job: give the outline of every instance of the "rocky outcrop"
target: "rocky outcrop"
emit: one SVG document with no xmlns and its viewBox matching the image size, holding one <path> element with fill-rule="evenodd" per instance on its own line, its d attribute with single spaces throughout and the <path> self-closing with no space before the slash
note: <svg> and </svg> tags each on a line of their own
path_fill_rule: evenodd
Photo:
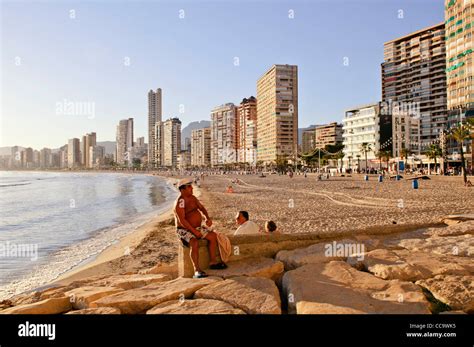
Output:
<svg viewBox="0 0 474 347">
<path fill-rule="evenodd" d="M 66 312 L 71 310 L 72 306 L 70 301 L 68 297 L 64 296 L 60 298 L 51 298 L 29 304 L 21 305 L 13 307 L 0 311 L 0 314 L 58 314 Z"/>
<path fill-rule="evenodd" d="M 450 306 L 451 309 L 456 310 L 461 310 L 468 313 L 474 313 L 474 276 L 439 275 L 432 278 L 418 281 L 415 283 L 429 290 L 436 299 Z"/>
<path fill-rule="evenodd" d="M 146 312 L 149 314 L 245 314 L 245 312 L 239 309 L 235 308 L 229 304 L 222 301 L 206 299 L 195 299 L 193 300 L 177 300 L 169 301 L 159 304 Z"/>
<path fill-rule="evenodd" d="M 144 313 L 151 308 L 163 302 L 173 300 L 183 299 L 192 297 L 195 292 L 200 289 L 223 279 L 217 278 L 192 279 L 186 278 L 179 278 L 168 282 L 155 283 L 139 288 L 129 290 L 102 298 L 91 303 L 89 307 L 111 307 L 118 308 L 124 314 L 131 314 Z"/>
<path fill-rule="evenodd" d="M 371 274 L 359 271 L 342 261 L 333 261 L 328 263 L 310 264 L 285 273 L 282 282 L 283 292 L 288 301 L 288 313 L 297 313 L 297 303 L 302 301 L 320 304 L 327 304 L 332 306 L 325 306 L 326 313 L 336 313 L 343 309 L 349 311 L 353 310 L 368 313 L 375 313 L 402 314 L 413 313 L 417 314 L 430 313 L 428 303 L 419 287 L 409 282 L 393 281 L 386 281 L 376 277 Z M 306 307 L 310 307 L 309 303 L 305 305 Z"/>
<path fill-rule="evenodd" d="M 242 310 L 248 314 L 281 314 L 281 306 L 280 297 L 278 289 L 273 281 L 269 279 L 258 277 L 238 277 L 215 283 L 197 291 L 194 296 L 195 298 L 210 299 L 223 301 L 234 307 Z"/>
<path fill-rule="evenodd" d="M 284 267 L 282 262 L 270 258 L 260 257 L 255 258 L 248 258 L 241 260 L 230 262 L 227 264 L 228 268 L 224 270 L 205 270 L 209 275 L 221 277 L 225 279 L 230 278 L 244 276 L 259 277 L 268 278 L 274 280 L 278 279 L 284 273 Z"/>
</svg>

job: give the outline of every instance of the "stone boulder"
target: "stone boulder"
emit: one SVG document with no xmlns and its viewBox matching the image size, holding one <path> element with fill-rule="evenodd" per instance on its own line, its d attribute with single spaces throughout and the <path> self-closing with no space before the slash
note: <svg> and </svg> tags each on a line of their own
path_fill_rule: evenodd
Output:
<svg viewBox="0 0 474 347">
<path fill-rule="evenodd" d="M 104 278 L 97 281 L 90 282 L 90 286 L 97 286 L 114 287 L 121 288 L 126 290 L 138 288 L 154 283 L 158 283 L 168 281 L 172 279 L 171 276 L 164 274 L 129 274 L 127 275 L 116 275 Z"/>
<path fill-rule="evenodd" d="M 155 306 L 163 302 L 173 300 L 183 299 L 192 297 L 197 290 L 222 280 L 223 279 L 210 277 L 201 279 L 178 278 L 170 281 L 151 284 L 143 287 L 129 290 L 102 298 L 91 303 L 89 307 L 111 307 L 118 308 L 124 314 L 132 314 L 143 313 Z"/>
<path fill-rule="evenodd" d="M 205 299 L 195 299 L 193 300 L 177 300 L 169 301 L 159 304 L 146 312 L 149 314 L 245 314 L 245 312 L 239 309 L 235 308 L 229 304 L 222 301 Z"/>
<path fill-rule="evenodd" d="M 419 251 L 397 250 L 378 249 L 367 253 L 363 254 L 363 259 L 348 257 L 347 262 L 356 268 L 368 271 L 378 277 L 384 279 L 397 279 L 407 281 L 414 281 L 435 276 L 439 274 L 444 274 L 465 275 L 474 272 L 474 265 L 469 258 L 454 256 L 443 256 Z"/>
<path fill-rule="evenodd" d="M 356 241 L 348 239 L 342 239 L 344 240 L 318 243 L 305 248 L 301 248 L 293 250 L 283 250 L 278 252 L 275 259 L 284 263 L 284 266 L 286 271 L 294 269 L 307 264 L 324 263 L 334 260 L 344 260 L 349 256 L 355 253 L 364 252 L 367 250 L 365 244 L 361 241 Z"/>
<path fill-rule="evenodd" d="M 284 266 L 282 262 L 270 258 L 260 257 L 248 258 L 241 260 L 230 262 L 227 264 L 228 268 L 224 270 L 205 270 L 209 275 L 221 277 L 225 279 L 236 277 L 245 276 L 268 278 L 274 280 L 278 279 L 284 273 Z"/>
<path fill-rule="evenodd" d="M 94 314 L 121 314 L 120 310 L 116 308 L 108 307 L 102 307 L 98 308 L 90 308 L 70 311 L 66 313 L 67 315 L 74 314 L 83 315 Z"/>
<path fill-rule="evenodd" d="M 297 313 L 298 302 L 309 302 L 319 304 L 332 305 L 330 306 L 311 306 L 314 307 L 324 307 L 334 313 L 344 310 L 351 312 L 398 314 L 423 314 L 430 313 L 429 304 L 422 294 L 421 288 L 408 282 L 394 281 L 386 281 L 367 273 L 359 271 L 342 261 L 332 261 L 328 263 L 309 264 L 288 272 L 283 276 L 282 285 L 283 293 L 288 301 L 288 313 Z M 302 307 L 311 307 L 308 303 Z"/>
<path fill-rule="evenodd" d="M 73 289 L 64 294 L 69 297 L 73 307 L 76 310 L 80 310 L 89 308 L 90 303 L 104 297 L 124 291 L 124 290 L 120 288 L 110 287 L 100 287 L 86 286 Z"/>
<path fill-rule="evenodd" d="M 278 289 L 273 281 L 269 279 L 260 277 L 236 277 L 215 283 L 197 291 L 194 296 L 196 298 L 209 299 L 223 301 L 234 307 L 242 310 L 248 314 L 281 314 L 281 306 L 280 295 Z"/>
<path fill-rule="evenodd" d="M 11 307 L 4 310 L 0 311 L 0 314 L 58 314 L 66 312 L 72 309 L 71 303 L 68 297 L 64 296 L 60 298 L 51 298 L 40 301 L 34 303 Z"/>
<path fill-rule="evenodd" d="M 415 283 L 429 290 L 436 299 L 450 306 L 454 310 L 461 310 L 467 313 L 474 313 L 474 276 L 439 275 L 432 278 L 418 281 Z"/>
</svg>

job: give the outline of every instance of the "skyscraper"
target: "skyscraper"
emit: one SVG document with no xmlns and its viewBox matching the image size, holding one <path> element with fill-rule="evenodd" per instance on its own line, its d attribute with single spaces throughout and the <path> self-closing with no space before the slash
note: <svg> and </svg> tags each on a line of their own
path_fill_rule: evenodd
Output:
<svg viewBox="0 0 474 347">
<path fill-rule="evenodd" d="M 266 163 L 275 162 L 278 156 L 285 156 L 290 159 L 296 157 L 298 144 L 298 80 L 297 71 L 298 69 L 296 65 L 274 65 L 257 81 L 257 160 Z"/>
<path fill-rule="evenodd" d="M 473 34 L 472 21 L 474 13 L 474 0 L 445 0 L 446 54 L 447 96 L 448 116 L 448 129 L 454 126 L 468 118 L 474 117 L 474 74 L 473 51 Z M 467 163 L 467 167 L 474 168 L 474 158 L 473 141 L 464 142 Z M 449 140 L 446 147 L 447 153 L 452 159 L 458 159 L 453 153 L 459 153 L 459 144 L 452 140 Z"/>
<path fill-rule="evenodd" d="M 68 158 L 67 163 L 69 168 L 75 168 L 79 167 L 81 163 L 80 154 L 80 140 L 77 138 L 72 138 L 74 139 L 69 139 L 68 143 L 67 154 Z"/>
<path fill-rule="evenodd" d="M 162 123 L 163 131 L 162 129 L 163 143 L 163 160 L 162 165 L 168 167 L 176 168 L 178 163 L 178 156 L 181 151 L 181 121 L 177 118 L 170 118 Z"/>
<path fill-rule="evenodd" d="M 116 140 L 116 163 L 123 165 L 131 165 L 131 152 L 133 145 L 133 118 L 128 118 L 130 119 L 120 120 L 118 127 L 117 125 Z"/>
<path fill-rule="evenodd" d="M 445 33 L 445 25 L 441 23 L 409 34 L 405 36 L 384 43 L 384 62 L 382 66 L 382 101 L 385 105 L 384 113 L 388 112 L 392 117 L 388 120 L 393 123 L 392 132 L 394 148 L 396 143 L 401 143 L 403 148 L 407 147 L 413 152 L 420 154 L 432 143 L 437 140 L 442 130 L 446 127 L 447 117 L 445 58 L 446 50 L 444 37 Z M 414 132 L 407 138 L 403 138 L 406 127 L 411 127 Z M 399 157 L 399 152 L 393 154 Z"/>
<path fill-rule="evenodd" d="M 90 168 L 90 147 L 97 145 L 96 144 L 96 134 L 97 133 L 93 132 L 87 134 L 82 137 L 82 147 L 81 151 L 82 153 L 82 157 L 81 161 L 83 166 L 87 168 Z"/>
<path fill-rule="evenodd" d="M 257 100 L 253 95 L 248 98 L 244 98 L 238 107 L 237 114 L 238 119 L 237 124 L 237 138 L 238 162 L 244 162 L 255 165 L 256 163 L 257 137 Z"/>
<path fill-rule="evenodd" d="M 211 165 L 216 166 L 233 163 L 237 162 L 237 107 L 232 103 L 227 103 L 214 108 L 211 112 Z"/>
<path fill-rule="evenodd" d="M 191 145 L 191 166 L 205 167 L 210 166 L 211 162 L 211 127 L 205 128 L 192 130 Z"/>
<path fill-rule="evenodd" d="M 156 134 L 156 124 L 162 121 L 162 91 L 160 87 L 156 91 L 150 90 L 148 94 L 148 155 L 149 165 L 152 167 L 156 167 L 160 165 L 157 161 L 158 154 L 156 153 L 157 143 L 158 134 Z"/>
</svg>

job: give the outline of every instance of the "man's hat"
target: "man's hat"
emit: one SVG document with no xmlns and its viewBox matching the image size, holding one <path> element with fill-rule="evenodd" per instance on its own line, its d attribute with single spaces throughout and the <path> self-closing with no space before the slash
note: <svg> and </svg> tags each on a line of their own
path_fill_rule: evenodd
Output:
<svg viewBox="0 0 474 347">
<path fill-rule="evenodd" d="M 184 178 L 180 180 L 177 185 L 178 187 L 178 189 L 182 187 L 187 185 L 191 185 L 193 182 L 192 178 Z"/>
</svg>

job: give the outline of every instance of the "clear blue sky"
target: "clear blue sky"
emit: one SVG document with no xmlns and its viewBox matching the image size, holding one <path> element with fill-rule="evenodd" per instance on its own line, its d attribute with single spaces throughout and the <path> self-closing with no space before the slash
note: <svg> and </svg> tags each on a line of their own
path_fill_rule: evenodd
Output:
<svg viewBox="0 0 474 347">
<path fill-rule="evenodd" d="M 1 2 L 1 61 L 2 113 L 0 146 L 14 145 L 56 148 L 66 143 L 68 138 L 79 137 L 88 132 L 97 131 L 98 141 L 115 140 L 115 130 L 119 119 L 135 117 L 135 136 L 146 136 L 148 89 L 162 88 L 164 117 L 179 116 L 184 126 L 193 120 L 208 120 L 211 108 L 226 102 L 239 103 L 242 98 L 256 94 L 256 80 L 273 64 L 296 64 L 299 68 L 299 127 L 341 120 L 345 109 L 361 104 L 378 101 L 381 96 L 380 64 L 383 60 L 383 42 L 444 21 L 444 0 L 328 0 L 324 1 L 189 1 L 185 2 L 173 1 L 99 1 L 73 2 L 67 1 Z M 95 116 L 56 114 L 56 104 L 65 100 L 77 102 L 94 102 Z M 234 56 L 239 58 L 239 66 L 234 66 Z M 344 66 L 344 57 L 349 57 L 349 66 Z M 71 9 L 75 10 L 75 19 L 70 19 Z M 289 18 L 289 10 L 294 10 L 294 19 Z M 130 66 L 123 65 L 127 56 L 130 60 Z M 180 10 L 184 10 L 184 19 L 180 18 Z M 180 104 L 184 105 L 184 113 L 180 113 Z M 403 10 L 403 18 L 399 18 L 399 10 Z"/>
</svg>

